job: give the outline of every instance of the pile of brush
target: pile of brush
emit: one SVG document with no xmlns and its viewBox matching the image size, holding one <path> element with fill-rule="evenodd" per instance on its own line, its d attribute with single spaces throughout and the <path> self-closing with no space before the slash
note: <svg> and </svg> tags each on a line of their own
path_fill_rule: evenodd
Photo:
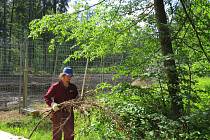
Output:
<svg viewBox="0 0 210 140">
<path fill-rule="evenodd" d="M 112 111 L 109 107 L 105 106 L 102 102 L 97 102 L 89 99 L 75 99 L 67 101 L 66 101 L 60 104 L 59 103 L 59 108 L 65 110 L 69 111 L 73 108 L 72 107 L 85 116 L 87 113 L 88 115 L 90 111 L 91 112 L 92 109 L 96 109 L 101 111 L 103 114 L 107 115 L 107 117 L 111 118 L 112 122 L 113 123 L 117 126 L 118 130 L 125 131 L 124 126 L 123 128 L 122 122 L 119 116 Z M 29 137 L 28 138 L 30 139 L 34 132 L 37 128 L 41 122 L 43 120 L 53 112 L 53 110 L 51 109 L 46 111 L 41 114 L 43 116 L 42 118 L 37 124 L 32 131 Z M 65 123 L 61 125 L 60 128 L 61 130 L 63 126 L 64 126 L 66 121 L 63 122 Z M 69 116 L 66 120 L 68 120 Z"/>
</svg>

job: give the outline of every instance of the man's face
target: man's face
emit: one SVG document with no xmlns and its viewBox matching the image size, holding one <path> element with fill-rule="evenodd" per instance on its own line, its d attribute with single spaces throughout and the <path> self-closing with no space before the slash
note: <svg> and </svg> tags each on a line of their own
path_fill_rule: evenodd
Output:
<svg viewBox="0 0 210 140">
<path fill-rule="evenodd" d="M 65 75 L 64 78 L 65 83 L 66 82 L 70 82 L 72 77 L 73 76 Z"/>
</svg>

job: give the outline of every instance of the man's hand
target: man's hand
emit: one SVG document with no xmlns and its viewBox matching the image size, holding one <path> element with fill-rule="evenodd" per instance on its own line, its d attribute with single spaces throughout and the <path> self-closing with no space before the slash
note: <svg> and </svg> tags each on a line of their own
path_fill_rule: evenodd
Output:
<svg viewBox="0 0 210 140">
<path fill-rule="evenodd" d="M 60 105 L 54 102 L 51 104 L 51 106 L 54 112 L 58 111 L 59 109 L 58 105 Z"/>
</svg>

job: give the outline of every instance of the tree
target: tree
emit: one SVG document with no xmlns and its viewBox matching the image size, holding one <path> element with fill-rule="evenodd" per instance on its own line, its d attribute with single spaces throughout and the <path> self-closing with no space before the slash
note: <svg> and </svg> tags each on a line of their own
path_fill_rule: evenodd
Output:
<svg viewBox="0 0 210 140">
<path fill-rule="evenodd" d="M 3 73 L 7 73 L 8 71 L 8 67 L 9 69 L 8 65 L 7 50 L 7 45 L 8 47 L 7 43 L 8 42 L 7 40 L 8 36 L 7 23 L 7 15 L 8 11 L 7 13 L 8 9 L 7 10 L 8 6 L 8 1 L 6 0 L 4 0 L 3 5 L 3 29 L 2 27 L 3 31 L 3 65 L 2 67 Z"/>
<path fill-rule="evenodd" d="M 176 37 L 181 36 L 181 40 L 188 40 L 191 44 L 194 37 L 191 29 L 188 34 L 192 40 L 185 38 L 185 31 L 182 30 L 186 27 L 179 29 L 182 25 L 183 19 L 183 10 L 179 6 L 174 8 L 176 11 L 172 14 L 168 12 L 169 10 L 165 10 L 165 5 L 162 1 L 154 0 L 154 4 L 149 1 L 142 1 L 133 0 L 125 2 L 121 1 L 117 3 L 108 3 L 101 1 L 94 5 L 95 7 L 92 11 L 92 16 L 87 20 L 88 11 L 93 7 L 86 4 L 79 3 L 76 7 L 77 11 L 72 14 L 59 14 L 52 16 L 46 16 L 39 20 L 32 21 L 30 26 L 31 30 L 30 36 L 34 38 L 44 34 L 46 32 L 51 32 L 53 35 L 51 49 L 54 42 L 62 43 L 75 40 L 77 44 L 71 47 L 75 49 L 75 52 L 66 61 L 72 58 L 79 58 L 84 57 L 92 60 L 103 57 L 110 56 L 122 56 L 122 62 L 118 65 L 114 66 L 114 70 L 117 70 L 118 74 L 129 76 L 134 78 L 149 73 L 154 73 L 159 76 L 159 73 L 153 71 L 156 69 L 161 69 L 157 71 L 162 72 L 162 66 L 165 71 L 165 73 L 160 77 L 163 82 L 167 84 L 167 92 L 170 97 L 171 114 L 175 119 L 180 117 L 184 110 L 181 94 L 182 87 L 180 87 L 179 75 L 177 71 L 177 67 L 175 62 L 181 63 L 181 59 L 183 59 L 182 54 L 177 54 L 178 50 L 184 49 L 190 53 L 190 48 L 179 48 L 178 42 Z M 171 18 L 171 23 L 167 22 L 166 14 L 169 14 Z M 183 61 L 182 66 L 189 65 Z M 200 56 L 206 56 L 202 53 L 199 53 Z M 162 52 L 159 52 L 159 45 Z M 163 62 L 163 66 L 159 62 L 157 61 Z M 177 20 L 180 16 L 181 20 Z M 143 26 L 140 25 L 143 21 Z M 179 8 L 181 11 L 177 12 Z M 155 9 L 155 15 L 153 9 Z M 156 33 L 158 29 L 158 35 Z M 187 57 L 190 56 L 186 54 Z M 206 37 L 201 38 L 205 39 Z M 159 38 L 160 44 L 158 41 Z"/>
<path fill-rule="evenodd" d="M 162 53 L 165 58 L 164 61 L 164 65 L 167 77 L 168 82 L 168 88 L 169 94 L 171 98 L 171 104 L 173 115 L 176 118 L 180 117 L 182 114 L 183 109 L 183 105 L 181 96 L 179 96 L 180 89 L 179 84 L 178 76 L 175 63 L 174 57 L 174 53 L 172 48 L 171 37 L 167 22 L 167 20 L 164 3 L 163 0 L 154 0 L 154 4 L 157 21 L 157 26 L 158 28 L 160 41 Z"/>
</svg>

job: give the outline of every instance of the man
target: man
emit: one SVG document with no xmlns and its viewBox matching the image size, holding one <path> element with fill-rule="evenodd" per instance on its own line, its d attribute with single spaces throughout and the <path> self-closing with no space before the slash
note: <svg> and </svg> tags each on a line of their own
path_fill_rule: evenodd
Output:
<svg viewBox="0 0 210 140">
<path fill-rule="evenodd" d="M 62 138 L 62 130 L 60 127 L 64 122 L 65 121 L 66 121 L 64 126 L 63 127 L 64 136 L 64 140 L 73 140 L 74 138 L 74 118 L 73 107 L 70 108 L 70 110 L 59 109 L 58 105 L 63 102 L 66 101 L 73 99 L 75 99 L 78 95 L 77 87 L 73 84 L 72 85 L 71 80 L 73 76 L 73 71 L 71 67 L 65 67 L 62 73 L 60 73 L 59 77 L 59 81 L 52 85 L 51 86 L 48 90 L 44 97 L 45 100 L 47 104 L 51 107 L 52 107 L 53 111 L 51 118 L 52 122 L 53 136 L 53 140 L 61 140 Z M 70 117 L 67 121 L 66 119 L 70 116 Z"/>
</svg>

